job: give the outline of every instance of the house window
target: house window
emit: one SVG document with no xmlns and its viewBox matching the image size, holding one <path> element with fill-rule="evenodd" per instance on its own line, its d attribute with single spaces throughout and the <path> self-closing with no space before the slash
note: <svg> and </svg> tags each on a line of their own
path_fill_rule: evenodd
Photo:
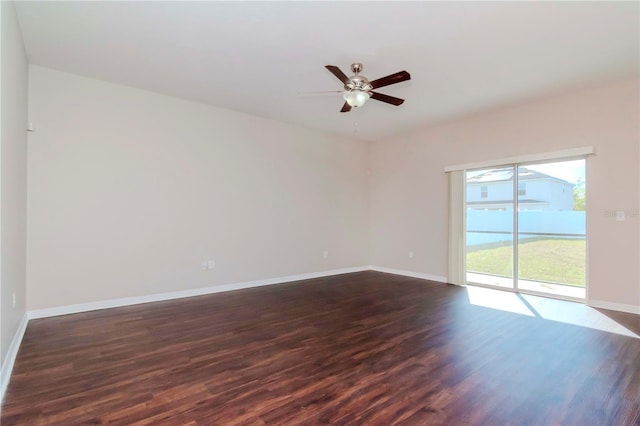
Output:
<svg viewBox="0 0 640 426">
<path fill-rule="evenodd" d="M 521 196 L 522 196 L 526 195 L 526 183 L 520 182 L 518 184 L 518 195 Z"/>
<path fill-rule="evenodd" d="M 488 190 L 487 186 L 481 186 L 480 189 L 481 194 L 481 198 L 487 198 L 488 196 Z"/>
</svg>

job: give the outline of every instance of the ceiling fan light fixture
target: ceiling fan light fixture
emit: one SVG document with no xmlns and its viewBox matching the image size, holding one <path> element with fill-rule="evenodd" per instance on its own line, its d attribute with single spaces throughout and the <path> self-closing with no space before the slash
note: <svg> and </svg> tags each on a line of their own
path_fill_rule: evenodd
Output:
<svg viewBox="0 0 640 426">
<path fill-rule="evenodd" d="M 344 92 L 343 96 L 346 102 L 352 107 L 361 107 L 368 100 L 371 95 L 367 92 L 359 90 L 350 90 L 352 91 Z"/>
</svg>

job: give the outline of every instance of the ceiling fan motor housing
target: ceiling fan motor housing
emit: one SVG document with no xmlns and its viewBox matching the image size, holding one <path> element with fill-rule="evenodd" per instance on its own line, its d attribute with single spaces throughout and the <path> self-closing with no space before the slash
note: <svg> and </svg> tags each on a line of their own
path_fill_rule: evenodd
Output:
<svg viewBox="0 0 640 426">
<path fill-rule="evenodd" d="M 351 70 L 355 74 L 349 78 L 350 81 L 344 85 L 345 90 L 351 90 L 368 91 L 372 89 L 372 87 L 369 83 L 369 80 L 365 77 L 358 74 L 363 70 L 363 65 L 360 63 L 353 63 L 351 66 Z"/>
</svg>

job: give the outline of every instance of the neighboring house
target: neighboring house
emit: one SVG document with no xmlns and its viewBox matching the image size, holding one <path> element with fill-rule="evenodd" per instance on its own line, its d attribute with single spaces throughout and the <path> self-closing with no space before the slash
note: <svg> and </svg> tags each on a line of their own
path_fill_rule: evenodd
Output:
<svg viewBox="0 0 640 426">
<path fill-rule="evenodd" d="M 525 167 L 519 167 L 518 178 L 518 202 L 520 210 L 559 211 L 573 211 L 573 184 L 569 182 L 543 173 L 531 170 Z M 487 210 L 513 210 L 513 184 L 514 174 L 512 166 L 507 168 L 493 169 L 467 178 L 467 185 L 466 196 L 468 209 Z"/>
</svg>

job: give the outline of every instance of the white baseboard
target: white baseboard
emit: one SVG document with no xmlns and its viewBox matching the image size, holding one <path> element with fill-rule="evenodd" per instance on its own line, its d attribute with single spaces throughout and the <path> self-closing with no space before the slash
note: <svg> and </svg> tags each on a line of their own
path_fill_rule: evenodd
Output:
<svg viewBox="0 0 640 426">
<path fill-rule="evenodd" d="M 7 386 L 9 382 L 15 361 L 23 338 L 28 324 L 28 316 L 25 312 L 12 340 L 1 368 L 0 373 L 0 404 L 2 403 Z"/>
<path fill-rule="evenodd" d="M 440 276 L 408 271 L 376 266 L 370 266 L 369 269 L 373 271 L 381 272 L 417 278 L 444 283 L 447 283 L 447 278 L 443 276 Z"/>
<path fill-rule="evenodd" d="M 588 306 L 592 307 L 618 311 L 635 314 L 640 314 L 640 306 L 610 302 L 590 299 L 587 303 Z"/>
<path fill-rule="evenodd" d="M 107 300 L 49 308 L 33 310 L 28 311 L 27 315 L 29 319 L 35 319 L 104 309 L 139 304 L 170 300 L 204 295 L 216 293 L 295 281 L 324 277 L 369 270 L 369 266 L 344 268 L 311 273 L 236 283 L 179 291 L 132 297 Z"/>
</svg>

